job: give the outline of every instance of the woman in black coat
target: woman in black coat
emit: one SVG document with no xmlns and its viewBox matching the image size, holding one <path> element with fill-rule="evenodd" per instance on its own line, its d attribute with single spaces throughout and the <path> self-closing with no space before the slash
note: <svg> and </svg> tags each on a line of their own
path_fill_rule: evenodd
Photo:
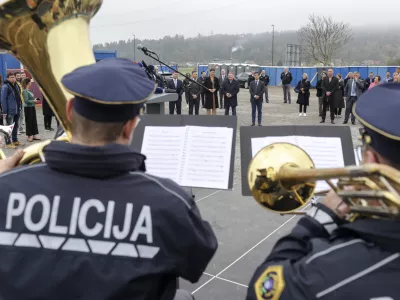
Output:
<svg viewBox="0 0 400 300">
<path fill-rule="evenodd" d="M 299 116 L 306 116 L 307 106 L 309 106 L 310 90 L 311 85 L 309 81 L 308 80 L 308 76 L 305 72 L 303 75 L 303 79 L 299 81 L 295 89 L 295 90 L 298 94 L 297 104 L 299 104 Z"/>
<path fill-rule="evenodd" d="M 210 76 L 205 79 L 203 85 L 209 89 L 204 89 L 205 97 L 205 104 L 204 106 L 207 110 L 207 114 L 209 115 L 211 114 L 216 115 L 216 110 L 219 106 L 218 105 L 218 92 L 220 88 L 220 84 L 218 79 L 215 75 L 215 69 L 210 69 Z"/>
<path fill-rule="evenodd" d="M 339 74 L 338 73 L 336 77 L 337 77 L 339 81 L 339 88 L 335 94 L 335 99 L 334 97 L 335 105 L 335 115 L 336 117 L 340 117 L 341 115 L 342 109 L 345 108 L 344 93 L 344 81 L 342 80 L 342 76 Z"/>
</svg>

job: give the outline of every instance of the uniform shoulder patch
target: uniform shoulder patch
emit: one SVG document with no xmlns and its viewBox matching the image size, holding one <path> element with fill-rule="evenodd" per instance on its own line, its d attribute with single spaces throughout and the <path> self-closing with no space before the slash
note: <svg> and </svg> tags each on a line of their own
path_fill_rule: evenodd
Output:
<svg viewBox="0 0 400 300">
<path fill-rule="evenodd" d="M 269 266 L 261 275 L 257 280 L 254 285 L 255 293 L 258 300 L 278 300 L 285 286 L 285 283 L 283 275 L 283 266 L 277 265 L 279 266 Z"/>
</svg>

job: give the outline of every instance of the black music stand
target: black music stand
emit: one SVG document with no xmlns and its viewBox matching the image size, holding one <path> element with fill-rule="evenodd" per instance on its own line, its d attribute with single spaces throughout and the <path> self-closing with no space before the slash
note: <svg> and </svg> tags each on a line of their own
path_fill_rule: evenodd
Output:
<svg viewBox="0 0 400 300">
<path fill-rule="evenodd" d="M 144 115 L 139 117 L 141 120 L 135 130 L 133 140 L 131 146 L 135 151 L 140 152 L 142 147 L 145 126 L 164 126 L 168 127 L 191 126 L 218 127 L 227 127 L 233 129 L 232 149 L 231 156 L 229 177 L 228 186 L 229 190 L 233 189 L 234 165 L 235 158 L 236 140 L 237 118 L 236 116 L 225 116 L 203 115 Z M 193 187 L 189 187 L 192 193 L 193 199 L 195 196 L 193 193 Z"/>
<path fill-rule="evenodd" d="M 241 164 L 242 196 L 250 196 L 252 195 L 247 182 L 247 177 L 248 167 L 252 158 L 252 146 L 251 139 L 272 136 L 300 136 L 323 137 L 336 137 L 340 138 L 342 143 L 343 157 L 345 166 L 354 165 L 356 164 L 351 131 L 349 126 L 300 126 L 290 125 L 288 126 L 274 126 L 252 127 L 240 127 Z"/>
</svg>

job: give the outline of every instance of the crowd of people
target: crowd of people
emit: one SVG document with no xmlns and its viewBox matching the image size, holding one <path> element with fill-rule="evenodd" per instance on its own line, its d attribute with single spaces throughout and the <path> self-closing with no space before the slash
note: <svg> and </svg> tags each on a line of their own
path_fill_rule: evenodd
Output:
<svg viewBox="0 0 400 300">
<path fill-rule="evenodd" d="M 51 126 L 52 118 L 54 114 L 44 96 L 42 99 L 35 97 L 31 89 L 33 80 L 27 77 L 25 72 L 11 72 L 7 74 L 7 78 L 3 82 L 1 74 L 0 77 L 0 110 L 2 117 L 0 120 L 1 125 L 14 125 L 11 138 L 5 134 L 5 146 L 9 149 L 15 149 L 20 146 L 25 146 L 24 142 L 20 141 L 18 136 L 25 134 L 29 143 L 40 140 L 36 110 L 36 105 L 42 103 L 45 127 L 44 131 L 55 131 Z"/>
<path fill-rule="evenodd" d="M 225 109 L 225 115 L 236 115 L 236 108 L 238 104 L 237 96 L 240 91 L 239 82 L 231 71 L 227 76 L 225 70 L 221 70 L 221 75 L 217 77 L 214 69 L 210 69 L 208 77 L 204 71 L 199 78 L 196 70 L 190 74 L 186 74 L 186 78 L 182 82 L 178 77 L 178 72 L 174 73 L 172 77 L 167 83 L 167 87 L 178 94 L 178 100 L 170 102 L 169 114 L 182 114 L 182 98 L 184 93 L 190 115 L 199 114 L 200 105 L 207 110 L 207 114 L 217 115 L 217 109 Z M 341 118 L 344 112 L 343 124 L 350 122 L 355 126 L 355 118 L 351 111 L 355 103 L 363 93 L 382 83 L 393 82 L 400 82 L 400 67 L 392 74 L 388 71 L 384 79 L 371 72 L 366 79 L 361 78 L 359 72 L 349 72 L 344 79 L 341 74 L 334 74 L 334 70 L 330 69 L 319 74 L 315 89 L 318 100 L 318 111 L 321 118 L 320 123 L 325 123 L 328 112 L 331 124 L 335 124 L 335 120 Z M 263 69 L 261 72 L 252 72 L 248 79 L 249 94 L 252 112 L 252 121 L 251 126 L 255 126 L 257 118 L 258 125 L 262 126 L 262 108 L 263 102 L 269 103 L 269 94 L 268 90 L 270 78 Z M 297 95 L 297 103 L 299 107 L 299 117 L 306 117 L 312 91 L 312 87 L 308 74 L 304 73 L 301 80 L 296 84 L 294 91 Z M 293 77 L 289 68 L 285 68 L 280 77 L 283 90 L 283 103 L 292 104 L 292 91 Z"/>
</svg>

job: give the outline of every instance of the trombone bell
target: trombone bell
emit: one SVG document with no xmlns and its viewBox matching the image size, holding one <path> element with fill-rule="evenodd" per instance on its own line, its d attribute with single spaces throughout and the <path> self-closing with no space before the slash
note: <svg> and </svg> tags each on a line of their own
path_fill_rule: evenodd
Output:
<svg viewBox="0 0 400 300">
<path fill-rule="evenodd" d="M 314 181 L 305 181 L 300 183 L 295 181 L 287 180 L 281 180 L 286 171 L 305 170 L 315 168 L 313 161 L 307 153 L 295 145 L 287 143 L 276 143 L 268 146 L 259 151 L 250 163 L 248 170 L 248 183 L 252 194 L 256 201 L 264 207 L 269 210 L 280 213 L 288 213 L 302 208 L 306 206 L 313 196 L 316 185 Z"/>
</svg>

